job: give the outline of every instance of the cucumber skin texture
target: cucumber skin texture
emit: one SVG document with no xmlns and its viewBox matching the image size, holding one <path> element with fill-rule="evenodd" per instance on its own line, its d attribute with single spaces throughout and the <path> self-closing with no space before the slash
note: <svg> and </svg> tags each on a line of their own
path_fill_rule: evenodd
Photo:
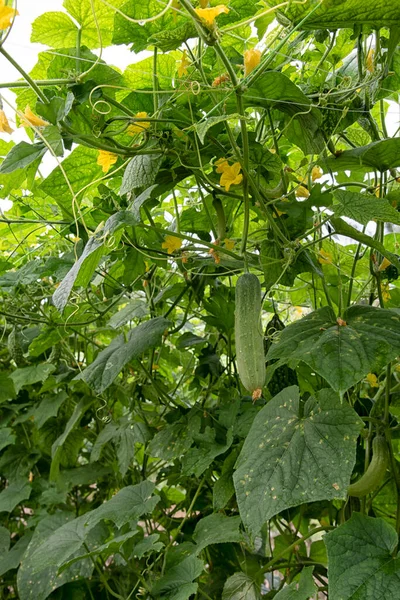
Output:
<svg viewBox="0 0 400 600">
<path fill-rule="evenodd" d="M 240 379 L 244 387 L 251 393 L 258 392 L 260 394 L 265 382 L 266 372 L 265 364 L 264 343 L 261 321 L 261 287 L 257 275 L 246 273 L 238 278 L 235 293 L 235 338 L 237 367 Z"/>
<path fill-rule="evenodd" d="M 372 446 L 373 452 L 373 456 L 367 470 L 359 480 L 349 486 L 348 491 L 348 496 L 363 497 L 377 488 L 383 480 L 389 463 L 389 456 L 387 444 L 385 438 L 382 436 L 376 436 L 373 440 Z"/>
</svg>

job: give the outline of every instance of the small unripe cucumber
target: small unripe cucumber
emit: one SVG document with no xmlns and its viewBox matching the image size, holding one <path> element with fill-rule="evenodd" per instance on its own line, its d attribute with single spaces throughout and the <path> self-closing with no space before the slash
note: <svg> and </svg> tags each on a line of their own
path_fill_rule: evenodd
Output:
<svg viewBox="0 0 400 600">
<path fill-rule="evenodd" d="M 235 328 L 236 357 L 239 376 L 243 386 L 252 394 L 254 401 L 261 396 L 266 374 L 265 363 L 264 344 L 261 320 L 261 288 L 258 276 L 247 273 L 239 277 L 236 285 Z"/>
<path fill-rule="evenodd" d="M 359 480 L 349 486 L 348 491 L 348 496 L 362 497 L 375 490 L 382 482 L 385 476 L 387 468 L 389 464 L 389 456 L 388 449 L 385 437 L 381 436 L 376 436 L 373 440 L 372 444 L 373 456 L 367 470 Z"/>
</svg>

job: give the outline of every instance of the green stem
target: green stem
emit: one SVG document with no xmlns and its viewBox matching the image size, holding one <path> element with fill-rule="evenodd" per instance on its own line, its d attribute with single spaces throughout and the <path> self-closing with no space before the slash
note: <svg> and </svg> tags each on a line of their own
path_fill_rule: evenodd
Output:
<svg viewBox="0 0 400 600">
<path fill-rule="evenodd" d="M 42 102 L 46 104 L 49 102 L 45 95 L 40 89 L 35 82 L 24 70 L 8 53 L 1 45 L 0 47 L 0 53 L 19 71 L 29 85 L 35 92 Z"/>
<path fill-rule="evenodd" d="M 80 61 L 81 55 L 81 44 L 82 30 L 80 26 L 77 31 L 76 40 L 76 71 L 78 76 L 80 75 L 81 71 L 81 59 Z"/>
<path fill-rule="evenodd" d="M 35 86 L 40 87 L 47 87 L 55 85 L 69 85 L 77 83 L 75 79 L 50 79 L 48 80 L 32 80 Z M 14 82 L 10 82 L 0 83 L 0 89 L 5 89 L 22 88 L 31 87 L 31 83 L 27 81 L 16 81 Z"/>
</svg>

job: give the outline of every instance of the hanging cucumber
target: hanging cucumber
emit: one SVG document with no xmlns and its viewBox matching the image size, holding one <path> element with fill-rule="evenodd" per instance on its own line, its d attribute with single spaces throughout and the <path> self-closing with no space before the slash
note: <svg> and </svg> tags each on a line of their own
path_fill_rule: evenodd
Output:
<svg viewBox="0 0 400 600">
<path fill-rule="evenodd" d="M 236 284 L 235 329 L 236 357 L 239 376 L 243 385 L 252 395 L 254 400 L 260 398 L 265 380 L 265 363 L 264 344 L 261 321 L 261 288 L 259 280 L 255 275 L 247 273 L 240 276 Z"/>
<path fill-rule="evenodd" d="M 359 480 L 349 486 L 348 491 L 348 496 L 362 497 L 375 490 L 382 482 L 385 476 L 387 468 L 389 464 L 389 454 L 386 440 L 384 436 L 376 436 L 373 440 L 372 444 L 373 456 L 371 461 L 366 471 Z"/>
</svg>

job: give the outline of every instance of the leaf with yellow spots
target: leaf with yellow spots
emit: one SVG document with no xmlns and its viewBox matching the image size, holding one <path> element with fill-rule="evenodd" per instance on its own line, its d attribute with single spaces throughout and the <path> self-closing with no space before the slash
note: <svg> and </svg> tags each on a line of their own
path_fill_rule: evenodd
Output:
<svg viewBox="0 0 400 600">
<path fill-rule="evenodd" d="M 206 22 L 208 26 L 214 25 L 216 17 L 223 13 L 228 14 L 230 9 L 224 5 L 219 5 L 214 7 L 208 8 L 196 8 L 195 11 L 200 18 Z"/>
<path fill-rule="evenodd" d="M 102 150 L 99 150 L 99 152 L 97 160 L 97 164 L 102 167 L 102 169 L 103 173 L 107 173 L 111 167 L 112 165 L 116 163 L 118 159 L 118 155 L 114 154 L 114 153 Z"/>
<path fill-rule="evenodd" d="M 223 166 L 224 170 L 221 176 L 220 181 L 220 185 L 224 187 L 226 191 L 229 192 L 231 185 L 237 185 L 241 183 L 244 175 L 240 174 L 241 166 L 239 162 L 235 162 L 232 166 Z"/>
<path fill-rule="evenodd" d="M 240 514 L 245 525 L 253 535 L 257 535 L 264 523 L 285 509 L 307 503 L 337 498 L 345 499 L 356 457 L 356 440 L 364 424 L 348 403 L 341 403 L 337 394 L 329 389 L 322 390 L 305 402 L 303 414 L 300 413 L 300 394 L 297 386 L 285 388 L 257 413 L 238 458 L 234 481 Z"/>
<path fill-rule="evenodd" d="M 10 7 L 5 4 L 5 0 L 0 0 L 0 30 L 4 30 L 11 26 L 13 20 L 15 16 L 19 15 L 18 11 Z"/>
<path fill-rule="evenodd" d="M 162 244 L 163 248 L 167 249 L 168 254 L 172 254 L 175 251 L 181 248 L 182 244 L 182 239 L 172 235 L 166 235 L 165 240 Z"/>
</svg>

